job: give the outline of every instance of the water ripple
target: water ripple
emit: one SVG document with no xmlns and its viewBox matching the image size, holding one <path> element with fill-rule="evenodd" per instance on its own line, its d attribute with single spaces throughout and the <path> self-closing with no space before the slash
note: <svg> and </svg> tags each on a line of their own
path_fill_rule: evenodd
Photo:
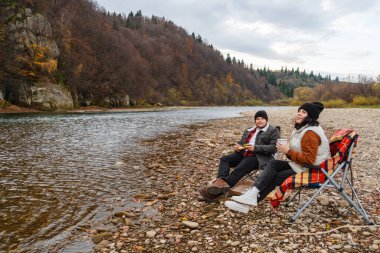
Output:
<svg viewBox="0 0 380 253">
<path fill-rule="evenodd" d="M 31 252 L 42 252 L 66 237 L 71 229 L 87 219 L 101 217 L 100 213 L 109 205 L 112 198 L 120 196 L 128 197 L 141 188 L 142 171 L 138 165 L 141 164 L 141 155 L 147 150 L 136 145 L 136 140 L 155 136 L 160 133 L 174 129 L 180 125 L 216 118 L 238 116 L 238 112 L 259 109 L 253 108 L 225 107 L 227 108 L 205 108 L 189 110 L 154 112 L 126 113 L 68 114 L 0 115 L 0 189 L 1 193 L 0 208 L 0 251 L 6 251 L 17 248 Z"/>
</svg>

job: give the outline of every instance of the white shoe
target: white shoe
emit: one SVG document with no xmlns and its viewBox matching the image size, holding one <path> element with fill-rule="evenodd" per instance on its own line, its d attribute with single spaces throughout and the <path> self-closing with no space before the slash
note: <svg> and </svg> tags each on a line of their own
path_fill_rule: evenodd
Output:
<svg viewBox="0 0 380 253">
<path fill-rule="evenodd" d="M 257 195 L 258 195 L 257 191 L 250 189 L 245 193 L 239 196 L 233 196 L 231 199 L 237 202 L 244 204 L 253 206 L 257 206 Z"/>
<path fill-rule="evenodd" d="M 225 201 L 225 206 L 232 210 L 240 212 L 247 214 L 249 211 L 249 206 L 247 205 L 242 204 L 232 201 Z"/>
</svg>

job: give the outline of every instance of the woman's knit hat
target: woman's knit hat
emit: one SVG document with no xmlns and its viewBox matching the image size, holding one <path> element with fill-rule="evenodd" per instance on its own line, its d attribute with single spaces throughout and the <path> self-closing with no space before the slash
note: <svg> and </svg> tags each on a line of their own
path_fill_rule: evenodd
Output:
<svg viewBox="0 0 380 253">
<path fill-rule="evenodd" d="M 316 120 L 319 118 L 319 114 L 321 113 L 324 108 L 324 106 L 322 103 L 318 102 L 314 102 L 310 103 L 306 103 L 302 105 L 298 108 L 298 112 L 301 109 L 305 110 L 308 114 L 308 115 L 311 119 Z"/>
<path fill-rule="evenodd" d="M 258 117 L 261 117 L 267 120 L 265 121 L 268 121 L 268 116 L 266 112 L 267 111 L 261 110 L 259 112 L 258 110 L 254 116 L 255 121 Z"/>
</svg>

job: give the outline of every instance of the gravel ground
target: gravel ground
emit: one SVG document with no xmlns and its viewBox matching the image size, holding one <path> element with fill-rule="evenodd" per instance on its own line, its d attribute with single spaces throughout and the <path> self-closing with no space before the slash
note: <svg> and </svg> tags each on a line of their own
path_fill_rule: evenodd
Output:
<svg viewBox="0 0 380 253">
<path fill-rule="evenodd" d="M 196 191 L 216 175 L 220 157 L 231 152 L 234 144 L 241 136 L 243 130 L 252 125 L 254 112 L 250 112 L 239 118 L 215 120 L 202 124 L 188 126 L 175 133 L 163 135 L 156 139 L 142 142 L 153 149 L 151 155 L 146 158 L 142 166 L 146 173 L 146 191 L 134 196 L 135 206 L 115 213 L 104 225 L 107 229 L 93 229 L 89 231 L 92 240 L 95 244 L 94 252 L 380 252 L 380 225 L 380 158 L 379 154 L 380 136 L 380 109 L 325 109 L 321 115 L 320 122 L 328 137 L 338 128 L 355 128 L 359 134 L 359 142 L 354 155 L 353 168 L 356 188 L 361 202 L 375 225 L 369 226 L 335 191 L 327 190 L 292 224 L 287 223 L 289 219 L 295 212 L 295 206 L 286 207 L 280 206 L 275 212 L 267 201 L 263 201 L 246 215 L 228 210 L 222 203 L 230 197 L 226 196 L 214 203 L 199 202 Z M 292 129 L 296 109 L 268 111 L 270 124 L 281 126 L 282 137 L 289 137 Z M 315 191 L 307 190 L 302 195 L 304 200 Z"/>
</svg>

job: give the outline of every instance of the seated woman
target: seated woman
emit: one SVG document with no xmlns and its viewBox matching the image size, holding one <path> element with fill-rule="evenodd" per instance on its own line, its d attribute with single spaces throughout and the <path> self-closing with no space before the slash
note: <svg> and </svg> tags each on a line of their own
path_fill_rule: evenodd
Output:
<svg viewBox="0 0 380 253">
<path fill-rule="evenodd" d="M 237 184 L 241 178 L 251 172 L 260 168 L 263 170 L 268 162 L 273 159 L 273 155 L 276 151 L 276 142 L 280 135 L 279 130 L 268 123 L 268 116 L 266 112 L 262 110 L 256 112 L 254 116 L 255 126 L 244 131 L 241 141 L 234 147 L 234 153 L 222 157 L 220 160 L 219 168 L 217 177 L 206 186 L 199 191 L 200 195 L 198 199 L 206 201 L 211 201 L 227 192 L 229 189 Z M 231 173 L 230 171 L 231 167 L 236 167 Z"/>
<path fill-rule="evenodd" d="M 240 196 L 231 197 L 233 201 L 226 201 L 225 204 L 230 209 L 246 213 L 250 210 L 248 205 L 257 206 L 257 203 L 264 199 L 274 188 L 282 183 L 288 177 L 307 170 L 302 164 L 309 164 L 318 165 L 325 160 L 331 157 L 329 147 L 329 142 L 322 128 L 317 120 L 321 112 L 324 108 L 323 104 L 318 102 L 306 103 L 298 107 L 298 112 L 295 118 L 295 122 L 294 129 L 291 135 L 290 142 L 285 144 L 277 143 L 276 146 L 278 151 L 284 153 L 289 160 L 285 161 L 277 160 L 270 161 L 267 166 L 254 183 L 253 188 L 249 190 L 244 194 Z"/>
</svg>

